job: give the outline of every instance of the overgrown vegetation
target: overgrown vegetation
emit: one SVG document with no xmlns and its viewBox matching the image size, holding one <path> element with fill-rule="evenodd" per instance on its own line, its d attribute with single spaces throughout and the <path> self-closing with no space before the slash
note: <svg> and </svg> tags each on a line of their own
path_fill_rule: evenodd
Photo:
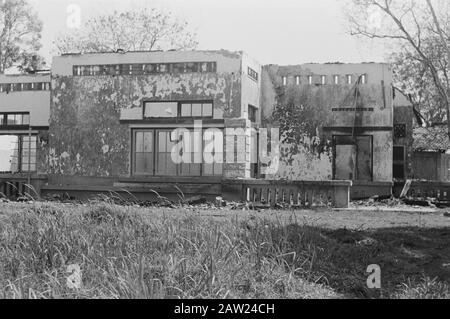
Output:
<svg viewBox="0 0 450 319">
<path fill-rule="evenodd" d="M 261 217 L 221 210 L 221 216 L 205 215 L 195 209 L 138 208 L 131 206 L 119 206 L 106 202 L 97 202 L 84 205 L 49 203 L 19 204 L 3 204 L 0 208 L 0 296 L 4 298 L 308 298 L 373 297 L 414 298 L 425 297 L 436 298 L 449 296 L 449 269 L 441 265 L 450 258 L 448 229 L 423 229 L 413 228 L 383 229 L 362 231 L 341 229 L 333 230 L 305 224 L 293 217 L 282 220 L 261 212 Z M 382 290 L 373 292 L 366 287 L 366 266 L 378 263 L 382 269 Z M 67 272 L 70 265 L 77 265 L 82 272 L 80 288 L 68 288 L 67 281 L 71 274 Z"/>
</svg>

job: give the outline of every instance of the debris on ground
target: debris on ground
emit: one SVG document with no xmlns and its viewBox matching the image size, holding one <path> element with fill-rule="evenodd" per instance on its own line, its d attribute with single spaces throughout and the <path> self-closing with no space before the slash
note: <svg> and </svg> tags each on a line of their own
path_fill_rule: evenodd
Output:
<svg viewBox="0 0 450 319">
<path fill-rule="evenodd" d="M 203 196 L 194 196 L 189 198 L 188 198 L 183 201 L 183 204 L 194 205 L 206 204 L 207 203 L 207 199 Z"/>
<path fill-rule="evenodd" d="M 362 240 L 357 242 L 357 245 L 364 246 L 375 246 L 373 245 L 377 244 L 377 240 L 367 237 L 369 238 L 366 238 Z"/>
</svg>

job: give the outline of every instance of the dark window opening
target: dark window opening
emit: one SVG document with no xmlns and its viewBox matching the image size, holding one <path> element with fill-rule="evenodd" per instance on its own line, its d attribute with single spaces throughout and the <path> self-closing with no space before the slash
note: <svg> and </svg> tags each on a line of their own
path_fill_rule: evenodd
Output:
<svg viewBox="0 0 450 319">
<path fill-rule="evenodd" d="M 29 113 L 0 113 L 0 126 L 29 126 L 30 124 L 30 117 Z"/>
<path fill-rule="evenodd" d="M 248 118 L 252 123 L 256 123 L 257 121 L 257 111 L 258 111 L 256 107 L 251 105 L 248 105 Z"/>
<path fill-rule="evenodd" d="M 217 62 L 183 62 L 179 63 L 163 63 L 141 64 L 124 64 L 102 65 L 77 65 L 73 66 L 73 76 L 86 76 L 109 75 L 142 75 L 157 74 L 172 73 L 176 74 L 185 73 L 215 73 L 217 70 Z"/>
<path fill-rule="evenodd" d="M 0 93 L 20 92 L 23 91 L 49 91 L 50 89 L 50 83 L 48 82 L 34 82 L 30 83 L 4 83 L 0 84 Z"/>
<path fill-rule="evenodd" d="M 259 75 L 258 74 L 256 71 L 249 67 L 248 68 L 248 76 L 252 79 L 257 82 L 258 80 Z"/>
<path fill-rule="evenodd" d="M 405 138 L 406 136 L 406 124 L 395 124 L 394 127 L 394 137 L 397 138 Z"/>
<path fill-rule="evenodd" d="M 393 151 L 393 178 L 396 179 L 405 179 L 405 147 L 403 146 L 394 146 Z"/>
</svg>

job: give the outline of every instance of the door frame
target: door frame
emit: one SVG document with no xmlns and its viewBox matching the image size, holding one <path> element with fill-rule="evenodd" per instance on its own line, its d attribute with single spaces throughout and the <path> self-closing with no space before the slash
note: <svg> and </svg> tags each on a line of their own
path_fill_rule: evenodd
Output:
<svg viewBox="0 0 450 319">
<path fill-rule="evenodd" d="M 341 144 L 343 143 L 337 144 L 336 141 L 336 137 L 346 137 L 353 138 L 353 136 L 352 135 L 338 134 L 333 134 L 332 137 L 332 151 L 333 155 L 332 166 L 332 174 L 333 180 L 336 180 L 336 146 L 339 145 L 355 145 L 355 142 L 346 144 Z M 373 153 L 374 146 L 373 139 L 373 135 L 367 134 L 359 134 L 354 136 L 355 138 L 360 137 L 368 137 L 370 138 L 371 146 L 371 170 L 372 174 L 371 179 L 369 182 L 373 182 L 374 168 L 374 151 Z M 356 154 L 355 173 L 356 177 L 352 180 L 354 181 L 358 181 L 357 171 L 358 163 L 358 151 Z"/>
</svg>

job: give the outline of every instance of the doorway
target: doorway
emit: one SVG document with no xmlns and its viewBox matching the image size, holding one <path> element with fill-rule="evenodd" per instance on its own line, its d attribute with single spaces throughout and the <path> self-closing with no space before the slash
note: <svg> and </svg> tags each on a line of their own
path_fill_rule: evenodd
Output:
<svg viewBox="0 0 450 319">
<path fill-rule="evenodd" d="M 346 136 L 342 135 L 333 137 L 334 143 L 334 180 L 373 181 L 373 136 Z"/>
</svg>

